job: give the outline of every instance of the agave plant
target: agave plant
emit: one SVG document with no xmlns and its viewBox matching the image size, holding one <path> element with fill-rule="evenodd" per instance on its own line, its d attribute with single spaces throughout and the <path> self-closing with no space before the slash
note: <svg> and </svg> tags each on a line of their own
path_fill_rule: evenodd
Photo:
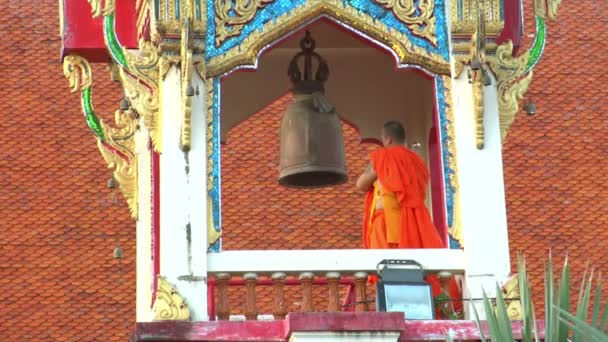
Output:
<svg viewBox="0 0 608 342">
<path fill-rule="evenodd" d="M 550 254 L 548 263 L 545 267 L 544 281 L 545 287 L 545 330 L 544 341 L 555 342 L 569 341 L 576 342 L 607 342 L 608 338 L 606 331 L 608 320 L 608 303 L 602 308 L 602 284 L 600 275 L 595 286 L 594 300 L 591 307 L 591 291 L 593 286 L 594 272 L 587 266 L 582 279 L 575 314 L 570 313 L 570 277 L 569 266 L 566 258 L 558 286 L 555 286 L 553 261 Z M 511 323 L 507 313 L 507 307 L 501 290 L 497 287 L 496 306 L 494 307 L 485 293 L 483 299 L 490 341 L 499 342 L 509 342 L 514 341 L 514 334 Z M 529 279 L 526 271 L 525 258 L 518 256 L 518 275 L 523 322 L 521 334 L 521 342 L 527 342 L 538 341 L 542 338 L 539 333 L 536 323 Z M 475 311 L 476 318 L 482 341 L 487 341 L 478 316 Z M 449 335 L 446 340 L 451 341 Z"/>
</svg>

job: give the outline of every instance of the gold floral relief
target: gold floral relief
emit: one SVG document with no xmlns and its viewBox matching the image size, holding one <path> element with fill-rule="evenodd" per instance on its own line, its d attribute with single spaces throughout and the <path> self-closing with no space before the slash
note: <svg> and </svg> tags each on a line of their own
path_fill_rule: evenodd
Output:
<svg viewBox="0 0 608 342">
<path fill-rule="evenodd" d="M 435 34 L 436 29 L 436 19 L 434 15 L 434 0 L 421 0 L 416 3 L 412 0 L 374 0 L 386 8 L 392 10 L 393 14 L 401 21 L 406 24 L 413 34 L 426 39 L 434 45 L 437 46 L 437 38 Z"/>
<path fill-rule="evenodd" d="M 91 7 L 91 11 L 94 18 L 96 18 L 102 15 L 106 16 L 114 12 L 115 8 L 115 0 L 88 0 L 89 3 Z"/>
<path fill-rule="evenodd" d="M 413 44 L 407 35 L 391 28 L 339 0 L 309 0 L 303 5 L 268 22 L 260 29 L 253 32 L 239 45 L 229 50 L 225 53 L 214 57 L 209 60 L 207 67 L 207 77 L 214 77 L 222 75 L 239 66 L 254 66 L 258 56 L 262 49 L 295 29 L 320 16 L 325 15 L 335 19 L 348 26 L 365 34 L 389 47 L 395 54 L 400 65 L 410 64 L 420 66 L 433 73 L 440 75 L 450 75 L 450 64 L 440 54 L 430 53 L 423 48 Z"/>
<path fill-rule="evenodd" d="M 215 5 L 216 41 L 216 45 L 219 46 L 227 39 L 240 34 L 244 25 L 251 21 L 254 17 L 258 9 L 275 0 L 214 0 Z"/>
<path fill-rule="evenodd" d="M 184 299 L 177 291 L 173 285 L 163 276 L 158 276 L 156 296 L 153 307 L 154 321 L 186 321 L 190 320 L 190 311 Z"/>
</svg>

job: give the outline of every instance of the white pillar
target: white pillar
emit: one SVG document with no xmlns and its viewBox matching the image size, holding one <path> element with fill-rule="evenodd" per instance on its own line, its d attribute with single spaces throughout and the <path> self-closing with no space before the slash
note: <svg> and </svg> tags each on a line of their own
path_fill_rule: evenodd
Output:
<svg viewBox="0 0 608 342">
<path fill-rule="evenodd" d="M 136 132 L 135 139 L 135 153 L 138 165 L 138 219 L 136 223 L 136 322 L 148 322 L 152 320 L 152 288 L 153 280 L 152 249 L 151 245 L 152 237 L 152 178 L 151 152 L 149 148 L 149 134 L 141 118 L 140 126 L 140 130 Z"/>
<path fill-rule="evenodd" d="M 172 65 L 162 83 L 162 132 L 163 150 L 159 160 L 160 170 L 160 274 L 175 286 L 180 295 L 184 298 L 190 310 L 192 321 L 207 320 L 207 301 L 206 286 L 207 264 L 206 203 L 206 166 L 206 162 L 205 84 L 195 72 L 192 82 L 194 88 L 200 91 L 192 97 L 192 139 L 191 148 L 187 153 L 180 148 L 180 135 L 183 118 L 182 111 L 180 69 Z"/>
<path fill-rule="evenodd" d="M 457 173 L 459 184 L 460 208 L 460 216 L 463 229 L 466 281 L 465 298 L 481 298 L 484 289 L 489 297 L 495 297 L 496 284 L 506 278 L 510 272 L 510 266 L 502 159 L 502 147 L 500 135 L 496 83 L 493 79 L 493 85 L 484 88 L 484 109 L 485 146 L 482 150 L 476 147 L 472 87 L 467 78 L 466 67 L 459 78 L 453 79 L 453 95 L 457 166 Z M 482 305 L 476 305 L 479 314 L 483 315 Z"/>
</svg>

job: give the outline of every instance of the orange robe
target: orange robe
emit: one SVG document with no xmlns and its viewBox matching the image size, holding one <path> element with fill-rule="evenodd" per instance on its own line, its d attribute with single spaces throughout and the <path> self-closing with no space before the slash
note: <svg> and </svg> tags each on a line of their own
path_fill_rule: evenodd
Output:
<svg viewBox="0 0 608 342">
<path fill-rule="evenodd" d="M 382 148 L 373 152 L 370 157 L 373 167 L 378 179 L 367 193 L 365 204 L 365 214 L 363 226 L 363 243 L 365 248 L 372 249 L 383 249 L 390 248 L 388 243 L 397 244 L 398 248 L 446 248 L 433 223 L 425 204 L 426 192 L 429 180 L 429 173 L 423 160 L 415 153 L 404 147 L 395 146 Z M 440 295 L 442 291 L 438 277 L 430 274 L 425 280 L 432 286 L 434 297 Z M 454 299 L 461 298 L 460 290 L 454 278 L 452 278 L 449 285 L 448 296 Z M 376 210 L 376 202 L 382 197 L 383 209 Z M 453 306 L 461 310 L 462 304 L 456 301 Z M 370 282 L 375 283 L 378 277 L 370 276 Z"/>
<path fill-rule="evenodd" d="M 377 174 L 378 180 L 367 194 L 363 232 L 363 239 L 365 248 L 388 248 L 388 243 L 397 244 L 398 248 L 444 248 L 445 246 L 433 223 L 425 203 L 426 194 L 429 178 L 428 170 L 423 160 L 415 153 L 404 147 L 398 146 L 377 149 L 370 157 L 374 170 Z M 378 213 L 375 209 L 375 203 L 381 195 L 383 203 L 383 213 Z M 381 235 L 379 230 L 385 230 L 385 240 L 377 239 Z"/>
</svg>

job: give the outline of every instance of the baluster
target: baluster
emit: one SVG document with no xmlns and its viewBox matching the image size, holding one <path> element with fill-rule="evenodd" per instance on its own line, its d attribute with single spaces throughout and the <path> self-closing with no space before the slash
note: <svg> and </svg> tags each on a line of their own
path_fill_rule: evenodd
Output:
<svg viewBox="0 0 608 342">
<path fill-rule="evenodd" d="M 355 280 L 355 293 L 356 303 L 355 308 L 357 312 L 363 312 L 368 311 L 368 304 L 367 302 L 366 291 L 367 273 L 363 272 L 358 272 L 354 274 Z"/>
<path fill-rule="evenodd" d="M 310 312 L 314 311 L 313 307 L 312 298 L 312 283 L 314 276 L 314 274 L 310 272 L 305 272 L 300 274 L 299 278 L 301 282 L 302 286 L 302 301 L 301 312 Z"/>
<path fill-rule="evenodd" d="M 339 297 L 339 293 L 338 282 L 340 277 L 340 273 L 336 272 L 327 272 L 326 277 L 328 282 L 329 292 L 329 300 L 328 311 L 333 312 L 340 311 Z"/>
<path fill-rule="evenodd" d="M 442 315 L 455 315 L 454 303 L 449 299 L 452 299 L 451 296 L 450 286 L 452 278 L 452 274 L 447 271 L 442 271 L 437 274 L 439 279 L 441 290 L 445 297 L 444 299 L 449 301 L 447 301 L 439 304 L 440 311 L 442 312 Z M 444 319 L 448 319 L 450 317 L 443 317 Z"/>
<path fill-rule="evenodd" d="M 284 293 L 283 289 L 285 284 L 286 274 L 281 272 L 278 272 L 271 275 L 274 287 L 274 303 L 273 314 L 276 319 L 284 319 L 287 314 L 284 298 Z"/>
<path fill-rule="evenodd" d="M 247 292 L 246 299 L 246 308 L 245 315 L 247 320 L 256 320 L 258 315 L 256 305 L 256 292 L 257 274 L 253 273 L 247 273 L 243 276 L 246 287 Z"/>
<path fill-rule="evenodd" d="M 228 297 L 228 283 L 230 279 L 230 274 L 226 273 L 221 273 L 216 275 L 216 284 L 218 292 L 217 307 L 217 316 L 219 320 L 228 320 L 230 315 L 230 307 Z"/>
</svg>

